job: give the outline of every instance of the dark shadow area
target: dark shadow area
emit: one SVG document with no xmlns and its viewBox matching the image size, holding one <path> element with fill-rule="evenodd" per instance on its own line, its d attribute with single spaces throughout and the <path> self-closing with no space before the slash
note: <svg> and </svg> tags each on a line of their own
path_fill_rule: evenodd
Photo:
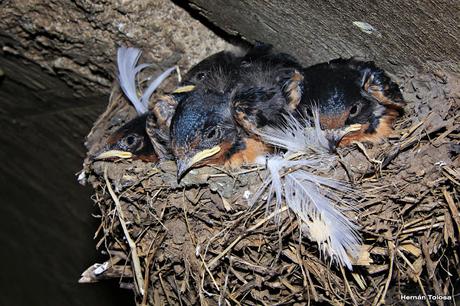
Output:
<svg viewBox="0 0 460 306">
<path fill-rule="evenodd" d="M 119 289 L 117 282 L 94 284 L 77 284 L 82 271 L 94 263 L 103 261 L 95 247 L 97 242 L 93 238 L 99 221 L 91 215 L 98 213 L 91 199 L 91 189 L 78 185 L 75 174 L 80 170 L 84 154 L 83 141 L 98 114 L 102 112 L 107 102 L 107 97 L 76 99 L 68 95 L 71 90 L 58 79 L 46 74 L 37 66 L 25 63 L 20 58 L 4 58 L 0 59 L 0 67 L 4 75 L 0 77 L 0 125 L 2 129 L 0 136 L 0 186 L 1 204 L 0 241 L 2 248 L 0 259 L 4 266 L 0 275 L 0 305 L 44 305 L 48 306 L 75 305 L 134 305 L 131 291 Z"/>
</svg>

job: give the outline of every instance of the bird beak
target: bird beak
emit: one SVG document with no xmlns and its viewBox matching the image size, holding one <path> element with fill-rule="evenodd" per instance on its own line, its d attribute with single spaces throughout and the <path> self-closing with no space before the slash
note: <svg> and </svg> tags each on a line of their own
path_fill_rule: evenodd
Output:
<svg viewBox="0 0 460 306">
<path fill-rule="evenodd" d="M 133 154 L 131 152 L 116 150 L 110 150 L 101 153 L 93 158 L 93 160 L 102 160 L 106 159 L 115 158 L 127 159 L 132 158 Z"/>
<path fill-rule="evenodd" d="M 362 124 L 353 124 L 351 125 L 341 129 L 328 130 L 324 130 L 327 132 L 326 137 L 328 141 L 328 146 L 330 151 L 332 152 L 336 152 L 337 148 L 340 144 L 344 137 L 351 133 L 356 132 L 362 129 Z"/>
<path fill-rule="evenodd" d="M 216 154 L 221 151 L 221 147 L 217 145 L 212 148 L 208 149 L 206 149 L 197 153 L 193 156 L 190 158 L 183 159 L 181 160 L 177 160 L 177 178 L 179 182 L 180 180 L 187 171 L 195 165 L 203 160 Z"/>
<path fill-rule="evenodd" d="M 345 135 L 347 134 L 361 130 L 362 126 L 362 124 L 353 124 L 345 128 L 344 133 L 345 131 Z"/>
<path fill-rule="evenodd" d="M 188 86 L 183 86 L 176 89 L 172 92 L 174 94 L 190 92 L 194 90 L 196 86 L 194 85 L 186 85 Z"/>
</svg>

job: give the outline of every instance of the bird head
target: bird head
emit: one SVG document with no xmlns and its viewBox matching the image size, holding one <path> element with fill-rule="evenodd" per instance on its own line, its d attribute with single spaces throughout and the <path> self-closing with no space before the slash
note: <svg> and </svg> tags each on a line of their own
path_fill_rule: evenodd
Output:
<svg viewBox="0 0 460 306">
<path fill-rule="evenodd" d="M 304 70 L 305 96 L 307 100 L 306 116 L 311 117 L 313 107 L 319 109 L 319 121 L 323 129 L 336 129 L 351 126 L 355 126 L 355 131 L 347 134 L 340 140 L 340 145 L 346 145 L 354 141 L 376 141 L 392 132 L 392 123 L 402 109 L 404 102 L 399 88 L 381 69 L 377 68 L 373 62 L 366 62 L 353 59 L 339 59 L 326 63 L 315 65 Z M 361 128 L 356 130 L 357 125 Z"/>
<path fill-rule="evenodd" d="M 211 164 L 223 164 L 233 166 L 252 161 L 268 148 L 254 139 L 256 130 L 262 126 L 277 121 L 278 116 L 288 109 L 295 109 L 299 103 L 303 78 L 300 73 L 300 66 L 291 56 L 273 53 L 268 47 L 261 46 L 251 49 L 246 55 L 240 56 L 227 52 L 219 53 L 206 59 L 190 70 L 182 85 L 194 85 L 193 90 L 185 92 L 181 91 L 173 96 L 175 103 L 170 102 L 168 105 L 174 105 L 174 114 L 170 116 L 169 127 L 172 150 L 177 162 L 179 180 L 190 168 Z M 167 103 L 159 103 L 157 109 L 164 105 L 163 109 L 167 109 Z"/>
<path fill-rule="evenodd" d="M 146 121 L 148 114 L 143 114 L 145 115 L 139 116 L 125 124 L 108 137 L 105 146 L 94 155 L 92 159 L 95 160 L 131 159 L 136 159 L 148 162 L 156 162 L 158 159 L 152 144 L 146 131 Z"/>
<path fill-rule="evenodd" d="M 376 120 L 382 116 L 385 110 L 385 107 L 379 104 L 376 100 L 364 93 L 362 94 L 354 87 L 339 83 L 337 85 L 328 89 L 325 93 L 326 97 L 325 102 L 320 103 L 316 106 L 320 112 L 319 121 L 322 127 L 328 129 L 334 129 L 355 124 L 364 124 L 372 122 Z M 312 114 L 308 113 L 308 117 Z"/>
<path fill-rule="evenodd" d="M 156 103 L 153 111 L 160 121 L 160 125 L 168 127 L 169 133 L 170 145 L 178 166 L 178 181 L 190 168 L 210 164 L 219 164 L 221 159 L 225 160 L 225 156 L 236 140 L 236 129 L 229 106 L 229 96 L 233 83 L 238 72 L 237 68 L 240 63 L 240 56 L 231 52 L 223 51 L 208 57 L 193 67 L 185 76 L 179 88 L 170 95 Z"/>
<path fill-rule="evenodd" d="M 188 95 L 177 107 L 171 122 L 170 132 L 171 148 L 176 158 L 178 181 L 189 169 L 207 164 L 220 164 L 224 162 L 226 158 L 238 141 L 238 130 L 234 123 L 228 104 L 228 95 L 212 91 L 208 91 L 203 89 L 197 89 Z"/>
</svg>

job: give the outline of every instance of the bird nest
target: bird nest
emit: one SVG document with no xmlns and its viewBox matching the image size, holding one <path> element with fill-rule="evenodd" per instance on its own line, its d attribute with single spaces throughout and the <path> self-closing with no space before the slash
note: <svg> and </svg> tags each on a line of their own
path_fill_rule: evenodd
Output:
<svg viewBox="0 0 460 306">
<path fill-rule="evenodd" d="M 394 135 L 384 143 L 376 145 L 356 144 L 339 150 L 334 156 L 333 167 L 316 174 L 349 182 L 355 193 L 340 195 L 353 201 L 355 210 L 346 211 L 346 216 L 358 224 L 363 244 L 350 269 L 321 252 L 321 244 L 302 234 L 301 224 L 295 214 L 283 206 L 277 209 L 268 204 L 264 193 L 255 201 L 250 200 L 264 182 L 267 172 L 263 166 L 242 168 L 232 172 L 216 167 L 206 167 L 193 170 L 178 185 L 174 161 L 151 164 L 139 161 L 91 162 L 86 158 L 80 180 L 90 183 L 94 190 L 94 201 L 100 210 L 100 226 L 96 232 L 97 248 L 107 255 L 107 261 L 90 267 L 82 275 L 81 282 L 93 282 L 110 278 L 118 279 L 120 286 L 134 290 L 136 303 L 141 306 L 161 303 L 192 305 L 238 304 L 253 305 L 310 303 L 355 304 L 399 303 L 411 295 L 433 303 L 453 299 L 454 288 L 459 285 L 460 267 L 458 254 L 460 222 L 459 207 L 459 127 L 459 76 L 437 73 L 398 76 L 408 104 L 405 115 L 396 122 Z M 116 87 L 106 112 L 97 121 L 87 140 L 89 154 L 98 150 L 108 135 L 134 115 L 133 109 Z"/>
</svg>

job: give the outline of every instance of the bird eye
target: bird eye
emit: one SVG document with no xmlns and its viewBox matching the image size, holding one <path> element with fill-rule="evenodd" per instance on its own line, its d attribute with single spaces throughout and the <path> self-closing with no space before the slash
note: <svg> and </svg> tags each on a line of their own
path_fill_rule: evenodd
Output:
<svg viewBox="0 0 460 306">
<path fill-rule="evenodd" d="M 355 105 L 350 109 L 349 113 L 349 117 L 351 118 L 354 117 L 360 113 L 362 106 L 362 105 L 363 104 L 359 103 Z"/>
<path fill-rule="evenodd" d="M 241 67 L 246 68 L 252 65 L 251 64 L 249 61 L 247 61 L 243 60 L 240 65 Z"/>
<path fill-rule="evenodd" d="M 137 135 L 130 134 L 124 138 L 121 144 L 120 144 L 122 149 L 123 148 L 126 150 L 132 150 L 141 146 L 142 146 L 142 139 L 141 141 Z M 140 140 L 141 142 L 139 142 Z"/>
<path fill-rule="evenodd" d="M 211 129 L 206 135 L 206 138 L 209 139 L 217 138 L 220 137 L 220 130 L 216 128 Z"/>
<path fill-rule="evenodd" d="M 196 77 L 198 80 L 202 80 L 206 77 L 206 73 L 204 72 L 201 72 L 197 73 Z"/>
<path fill-rule="evenodd" d="M 127 146 L 128 144 L 129 146 L 133 145 L 135 141 L 135 137 L 133 135 L 129 135 L 126 139 Z"/>
</svg>

